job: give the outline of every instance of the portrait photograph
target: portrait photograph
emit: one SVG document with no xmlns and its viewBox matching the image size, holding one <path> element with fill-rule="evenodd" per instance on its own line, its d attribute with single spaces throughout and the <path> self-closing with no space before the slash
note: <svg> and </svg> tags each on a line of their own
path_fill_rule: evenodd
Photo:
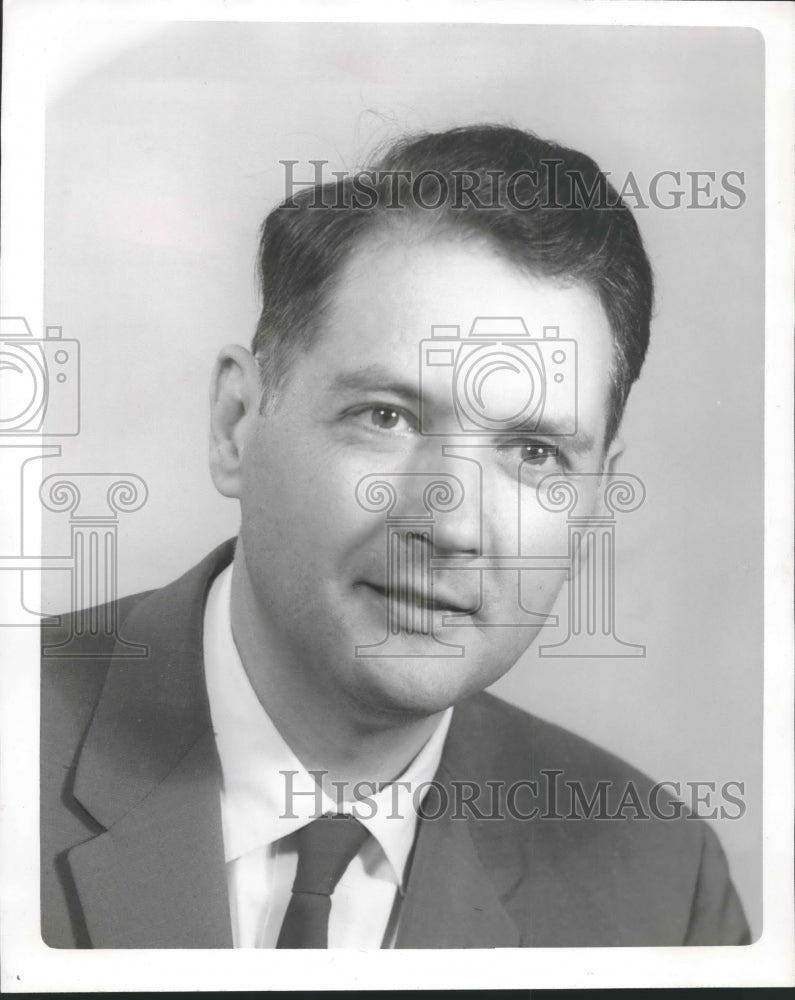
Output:
<svg viewBox="0 0 795 1000">
<path fill-rule="evenodd" d="M 782 4 L 309 4 L 90 5 L 10 3 L 4 105 L 4 254 L 0 342 L 0 461 L 3 470 L 2 595 L 4 762 L 3 989 L 14 991 L 329 989 L 786 985 L 792 978 L 791 328 L 791 8 Z"/>
</svg>

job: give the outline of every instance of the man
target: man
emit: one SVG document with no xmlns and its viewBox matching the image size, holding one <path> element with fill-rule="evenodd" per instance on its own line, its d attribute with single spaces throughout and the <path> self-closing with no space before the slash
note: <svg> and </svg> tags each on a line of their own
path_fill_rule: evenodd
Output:
<svg viewBox="0 0 795 1000">
<path fill-rule="evenodd" d="M 568 573 L 566 519 L 552 500 L 555 482 L 576 488 L 578 516 L 595 516 L 622 447 L 616 434 L 630 387 L 640 373 L 648 342 L 653 281 L 636 223 L 589 158 L 513 128 L 483 125 L 397 143 L 372 171 L 292 195 L 266 219 L 259 251 L 263 306 L 251 353 L 237 345 L 222 350 L 212 380 L 211 471 L 218 490 L 241 503 L 240 535 L 168 588 L 119 602 L 120 634 L 148 648 L 145 660 L 115 658 L 108 634 L 85 637 L 85 660 L 57 658 L 71 622 L 45 630 L 42 717 L 42 887 L 44 940 L 53 947 L 466 947 L 739 944 L 749 941 L 746 923 L 716 838 L 641 774 L 580 738 L 481 693 L 509 669 L 538 634 Z M 574 796 L 560 805 L 558 777 Z"/>
</svg>

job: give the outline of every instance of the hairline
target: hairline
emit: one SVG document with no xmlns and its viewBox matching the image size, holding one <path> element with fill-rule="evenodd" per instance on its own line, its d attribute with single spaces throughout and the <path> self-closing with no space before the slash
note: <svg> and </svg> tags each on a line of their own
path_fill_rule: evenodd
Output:
<svg viewBox="0 0 795 1000">
<path fill-rule="evenodd" d="M 303 341 L 281 339 L 276 348 L 263 347 L 255 353 L 260 377 L 259 412 L 264 415 L 272 412 L 278 404 L 280 393 L 289 382 L 291 371 L 300 356 L 308 354 L 320 341 L 326 331 L 324 316 L 334 308 L 333 296 L 338 292 L 351 266 L 371 245 L 379 242 L 394 245 L 388 235 L 401 230 L 404 236 L 412 233 L 415 246 L 427 242 L 470 243 L 486 247 L 515 270 L 527 277 L 562 288 L 584 288 L 588 290 L 607 321 L 612 345 L 611 360 L 608 372 L 608 392 L 604 448 L 605 452 L 617 435 L 629 393 L 620 400 L 621 384 L 620 370 L 621 354 L 617 332 L 595 282 L 586 277 L 569 273 L 548 274 L 517 259 L 488 231 L 476 232 L 455 224 L 446 214 L 419 216 L 412 212 L 404 216 L 381 216 L 372 227 L 353 233 L 345 255 L 329 272 L 318 299 L 302 325 L 301 333 L 313 332 Z M 275 378 L 265 371 L 262 357 L 271 352 L 286 355 L 289 360 L 276 363 Z M 422 219 L 433 220 L 432 224 L 423 226 Z"/>
</svg>

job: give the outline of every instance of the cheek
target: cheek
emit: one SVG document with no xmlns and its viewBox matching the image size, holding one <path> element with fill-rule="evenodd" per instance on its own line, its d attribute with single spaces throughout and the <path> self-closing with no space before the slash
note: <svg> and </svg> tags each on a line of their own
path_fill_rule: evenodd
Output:
<svg viewBox="0 0 795 1000">
<path fill-rule="evenodd" d="M 595 515 L 597 504 L 597 497 L 601 477 L 599 473 L 573 473 L 550 480 L 552 485 L 525 489 L 520 506 L 520 536 L 521 554 L 556 558 L 568 554 L 571 525 L 582 525 Z"/>
<path fill-rule="evenodd" d="M 567 555 L 568 547 L 568 524 L 566 516 L 559 513 L 553 513 L 543 510 L 535 500 L 532 505 L 526 505 L 522 512 L 520 535 L 520 555 L 525 556 L 535 556 L 547 558 Z"/>
<path fill-rule="evenodd" d="M 291 447 L 289 439 L 273 434 L 259 438 L 255 459 L 245 468 L 241 501 L 243 525 L 257 534 L 260 544 L 290 560 L 294 556 L 320 563 L 324 557 L 355 547 L 358 538 L 367 534 L 374 525 L 373 515 L 365 513 L 356 501 L 356 486 L 359 480 L 370 471 L 369 467 L 360 468 L 344 451 L 312 446 L 313 435 L 306 433 L 295 447 Z"/>
<path fill-rule="evenodd" d="M 484 555 L 556 557 L 568 553 L 568 520 L 566 511 L 552 511 L 545 509 L 539 501 L 536 484 L 524 483 L 520 486 L 514 481 L 501 484 L 500 488 L 491 490 L 490 503 L 484 503 Z"/>
<path fill-rule="evenodd" d="M 522 572 L 520 576 L 520 603 L 523 609 L 536 614 L 545 615 L 549 613 L 567 579 L 567 574 L 565 570 L 545 570 L 540 572 Z"/>
</svg>

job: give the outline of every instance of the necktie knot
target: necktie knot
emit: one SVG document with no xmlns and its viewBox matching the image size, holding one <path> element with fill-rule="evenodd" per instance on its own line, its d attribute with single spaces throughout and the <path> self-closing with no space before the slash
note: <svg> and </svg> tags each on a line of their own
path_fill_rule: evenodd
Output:
<svg viewBox="0 0 795 1000">
<path fill-rule="evenodd" d="M 326 814 L 296 832 L 298 851 L 298 865 L 292 892 L 314 893 L 321 895 L 331 895 L 340 879 L 368 836 L 367 830 L 355 817 L 344 814 Z"/>
</svg>

